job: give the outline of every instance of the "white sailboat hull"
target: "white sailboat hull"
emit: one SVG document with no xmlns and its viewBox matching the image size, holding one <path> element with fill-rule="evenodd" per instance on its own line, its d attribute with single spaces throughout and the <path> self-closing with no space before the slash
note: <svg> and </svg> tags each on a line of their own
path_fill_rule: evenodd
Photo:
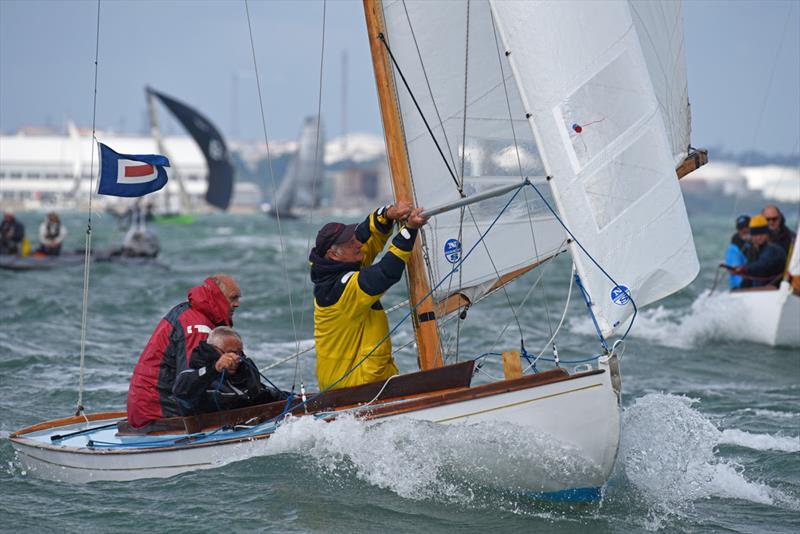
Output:
<svg viewBox="0 0 800 534">
<path fill-rule="evenodd" d="M 771 346 L 800 347 L 800 296 L 793 294 L 790 285 L 783 281 L 777 290 L 747 291 L 732 292 L 722 295 L 728 308 L 735 313 L 736 317 L 742 319 L 737 322 L 737 328 L 744 337 L 754 342 Z"/>
<path fill-rule="evenodd" d="M 585 463 L 580 470 L 581 475 L 565 481 L 563 476 L 549 476 L 532 466 L 518 466 L 520 477 L 515 483 L 520 489 L 536 492 L 558 492 L 571 489 L 598 488 L 604 484 L 612 470 L 619 440 L 620 418 L 617 394 L 613 390 L 610 371 L 605 367 L 606 372 L 577 377 L 573 379 L 400 413 L 377 415 L 373 418 L 388 421 L 399 416 L 445 424 L 467 424 L 489 421 L 508 423 L 543 437 Z M 121 419 L 119 413 L 95 415 L 90 423 L 68 418 L 69 424 L 46 424 L 20 431 L 10 438 L 20 458 L 29 469 L 44 478 L 79 483 L 94 481 L 125 481 L 146 478 L 163 478 L 195 470 L 219 467 L 233 459 L 240 460 L 256 454 L 259 448 L 249 446 L 253 441 L 267 439 L 274 430 L 274 426 L 248 436 L 201 443 L 174 444 L 156 448 L 91 448 L 85 435 L 65 440 L 59 445 L 50 443 L 50 436 L 103 425 Z M 91 433 L 92 440 L 125 443 L 124 438 L 117 437 L 115 427 Z M 403 401 L 369 405 L 369 410 L 386 409 L 404 405 Z M 130 437 L 128 444 L 141 438 Z"/>
</svg>

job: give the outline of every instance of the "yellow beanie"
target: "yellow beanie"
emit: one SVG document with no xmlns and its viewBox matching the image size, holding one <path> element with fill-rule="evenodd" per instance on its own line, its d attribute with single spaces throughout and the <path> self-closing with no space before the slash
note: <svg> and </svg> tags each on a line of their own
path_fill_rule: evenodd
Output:
<svg viewBox="0 0 800 534">
<path fill-rule="evenodd" d="M 769 232 L 768 225 L 766 218 L 762 214 L 757 214 L 752 217 L 749 224 L 750 233 L 755 235 Z"/>
</svg>

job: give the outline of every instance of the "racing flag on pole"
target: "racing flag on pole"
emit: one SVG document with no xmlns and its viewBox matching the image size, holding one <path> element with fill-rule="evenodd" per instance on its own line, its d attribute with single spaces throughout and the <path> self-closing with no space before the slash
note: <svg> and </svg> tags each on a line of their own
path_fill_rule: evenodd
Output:
<svg viewBox="0 0 800 534">
<path fill-rule="evenodd" d="M 158 190 L 166 185 L 168 177 L 165 167 L 170 167 L 169 161 L 164 155 L 137 155 L 119 154 L 104 144 L 98 143 L 100 150 L 100 177 L 98 189 L 98 194 L 125 197 L 140 197 Z"/>
</svg>

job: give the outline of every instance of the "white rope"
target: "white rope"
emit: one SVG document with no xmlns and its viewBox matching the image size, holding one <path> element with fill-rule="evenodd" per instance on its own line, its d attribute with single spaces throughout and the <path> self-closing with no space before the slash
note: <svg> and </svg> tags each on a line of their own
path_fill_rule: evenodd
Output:
<svg viewBox="0 0 800 534">
<path fill-rule="evenodd" d="M 83 401 L 84 378 L 85 372 L 85 354 L 88 314 L 88 298 L 91 262 L 91 233 L 94 166 L 94 158 L 96 138 L 96 116 L 99 45 L 100 21 L 100 0 L 98 0 L 97 5 L 96 40 L 94 82 L 93 110 L 92 129 L 92 141 L 90 167 L 90 180 L 88 206 L 88 217 L 85 241 L 84 276 L 83 283 L 83 295 L 81 321 L 80 359 L 78 396 L 75 416 L 82 414 L 84 410 Z"/>
<path fill-rule="evenodd" d="M 564 310 L 560 320 L 555 330 L 549 340 L 544 345 L 542 349 L 530 365 L 523 370 L 523 373 L 532 368 L 544 353 L 557 336 L 562 326 L 568 311 L 572 292 L 576 269 L 576 268 L 573 262 L 573 267 L 571 272 L 569 289 L 568 290 Z"/>
</svg>

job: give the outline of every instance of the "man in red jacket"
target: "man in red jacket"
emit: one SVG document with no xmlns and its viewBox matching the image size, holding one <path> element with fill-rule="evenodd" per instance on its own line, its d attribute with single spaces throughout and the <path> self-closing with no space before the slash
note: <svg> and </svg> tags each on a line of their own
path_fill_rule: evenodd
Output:
<svg viewBox="0 0 800 534">
<path fill-rule="evenodd" d="M 159 323 L 139 358 L 131 379 L 127 402 L 128 421 L 133 427 L 142 428 L 156 419 L 183 415 L 172 391 L 176 376 L 187 367 L 193 350 L 218 326 L 232 326 L 232 317 L 235 309 L 239 306 L 240 288 L 233 278 L 224 274 L 216 274 L 206 279 L 203 284 L 188 290 L 188 301 L 173 307 Z"/>
</svg>

